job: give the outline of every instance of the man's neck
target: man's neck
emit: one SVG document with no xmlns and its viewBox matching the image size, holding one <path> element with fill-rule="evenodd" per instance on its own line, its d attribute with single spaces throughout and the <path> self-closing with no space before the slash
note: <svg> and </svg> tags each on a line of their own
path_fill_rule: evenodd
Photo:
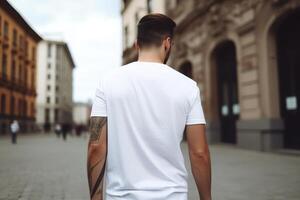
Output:
<svg viewBox="0 0 300 200">
<path fill-rule="evenodd" d="M 138 61 L 143 62 L 152 62 L 163 63 L 162 57 L 161 59 L 159 55 L 159 54 L 155 52 L 151 52 L 153 51 L 149 52 L 139 52 Z"/>
</svg>

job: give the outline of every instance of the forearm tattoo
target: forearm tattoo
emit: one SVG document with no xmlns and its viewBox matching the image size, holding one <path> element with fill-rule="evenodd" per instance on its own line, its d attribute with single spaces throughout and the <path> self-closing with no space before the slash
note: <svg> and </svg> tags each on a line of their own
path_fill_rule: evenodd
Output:
<svg viewBox="0 0 300 200">
<path fill-rule="evenodd" d="M 90 141 L 92 142 L 99 141 L 100 136 L 103 128 L 107 121 L 107 118 L 105 117 L 91 117 L 90 122 Z"/>
<path fill-rule="evenodd" d="M 88 175 L 88 180 L 90 192 L 90 200 L 98 199 L 96 200 L 102 200 L 102 196 L 103 180 L 105 169 L 107 154 L 107 117 L 92 117 L 90 121 L 90 138 L 88 152 L 88 161 L 87 165 Z"/>
</svg>

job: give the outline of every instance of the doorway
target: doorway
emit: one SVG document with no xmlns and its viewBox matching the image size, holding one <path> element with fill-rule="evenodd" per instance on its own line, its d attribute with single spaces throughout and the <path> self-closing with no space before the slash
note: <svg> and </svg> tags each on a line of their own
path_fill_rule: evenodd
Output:
<svg viewBox="0 0 300 200">
<path fill-rule="evenodd" d="M 236 144 L 236 122 L 239 117 L 240 110 L 238 98 L 237 70 L 236 51 L 235 44 L 231 41 L 225 41 L 218 45 L 215 50 L 216 76 L 217 85 L 218 107 L 218 114 L 220 122 L 221 140 L 223 142 Z"/>
<path fill-rule="evenodd" d="M 299 105 L 300 101 L 300 28 L 299 24 L 300 20 L 300 10 L 291 14 L 284 19 L 283 19 L 278 28 L 276 34 L 277 51 L 278 73 L 280 101 L 280 113 L 285 125 L 284 142 L 284 147 L 294 149 L 300 149 L 300 122 L 300 109 Z"/>
</svg>

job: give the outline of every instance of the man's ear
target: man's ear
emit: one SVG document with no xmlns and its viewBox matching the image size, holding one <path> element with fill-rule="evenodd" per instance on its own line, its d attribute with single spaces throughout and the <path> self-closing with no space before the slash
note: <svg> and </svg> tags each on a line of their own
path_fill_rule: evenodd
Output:
<svg viewBox="0 0 300 200">
<path fill-rule="evenodd" d="M 164 40 L 164 44 L 165 50 L 170 49 L 171 45 L 171 41 L 172 42 L 170 37 L 168 37 Z"/>
</svg>

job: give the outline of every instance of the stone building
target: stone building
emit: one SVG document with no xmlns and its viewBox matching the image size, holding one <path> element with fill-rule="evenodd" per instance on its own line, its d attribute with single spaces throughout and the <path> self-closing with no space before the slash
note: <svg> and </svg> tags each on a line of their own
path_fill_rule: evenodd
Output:
<svg viewBox="0 0 300 200">
<path fill-rule="evenodd" d="M 284 148 L 291 149 L 300 149 L 300 136 L 299 132 L 300 112 L 299 104 L 300 94 L 300 0 L 225 0 L 221 1 L 213 0 L 167 0 L 167 14 L 177 22 L 178 28 L 170 64 L 178 70 L 197 81 L 201 89 L 203 103 L 208 124 L 208 136 L 210 142 L 221 142 L 232 143 L 244 148 L 266 151 Z"/>
<path fill-rule="evenodd" d="M 133 61 L 137 59 L 137 53 L 135 50 L 134 43 L 136 38 L 137 32 L 137 26 L 136 26 L 140 19 L 142 17 L 148 13 L 165 13 L 165 0 L 121 0 L 122 6 L 121 12 L 122 16 L 122 20 L 123 40 L 123 64 L 125 64 Z"/>
<path fill-rule="evenodd" d="M 42 128 L 48 131 L 52 129 L 56 123 L 67 125 L 69 128 L 73 122 L 73 87 L 72 83 L 73 79 L 73 71 L 75 64 L 67 44 L 61 41 L 44 40 L 38 44 L 38 59 L 37 86 L 37 124 Z"/>
<path fill-rule="evenodd" d="M 25 132 L 34 129 L 35 119 L 36 113 L 35 109 L 36 99 L 36 68 L 37 70 L 36 61 L 36 54 L 37 44 L 42 38 L 34 31 L 17 11 L 5 0 L 1 0 L 0 3 L 0 133 L 5 133 L 9 132 L 9 125 L 14 119 L 18 120 L 21 127 L 21 132 Z"/>
<path fill-rule="evenodd" d="M 166 14 L 175 20 L 177 24 L 174 49 L 168 64 L 196 81 L 201 90 L 203 105 L 207 121 L 207 131 L 209 143 L 221 142 L 230 143 L 242 148 L 264 151 L 269 151 L 279 149 L 300 149 L 300 136 L 299 132 L 300 126 L 300 52 L 300 0 L 178 0 L 166 0 L 165 4 Z M 127 51 L 125 50 L 123 55 L 125 64 L 127 60 Z"/>
</svg>

